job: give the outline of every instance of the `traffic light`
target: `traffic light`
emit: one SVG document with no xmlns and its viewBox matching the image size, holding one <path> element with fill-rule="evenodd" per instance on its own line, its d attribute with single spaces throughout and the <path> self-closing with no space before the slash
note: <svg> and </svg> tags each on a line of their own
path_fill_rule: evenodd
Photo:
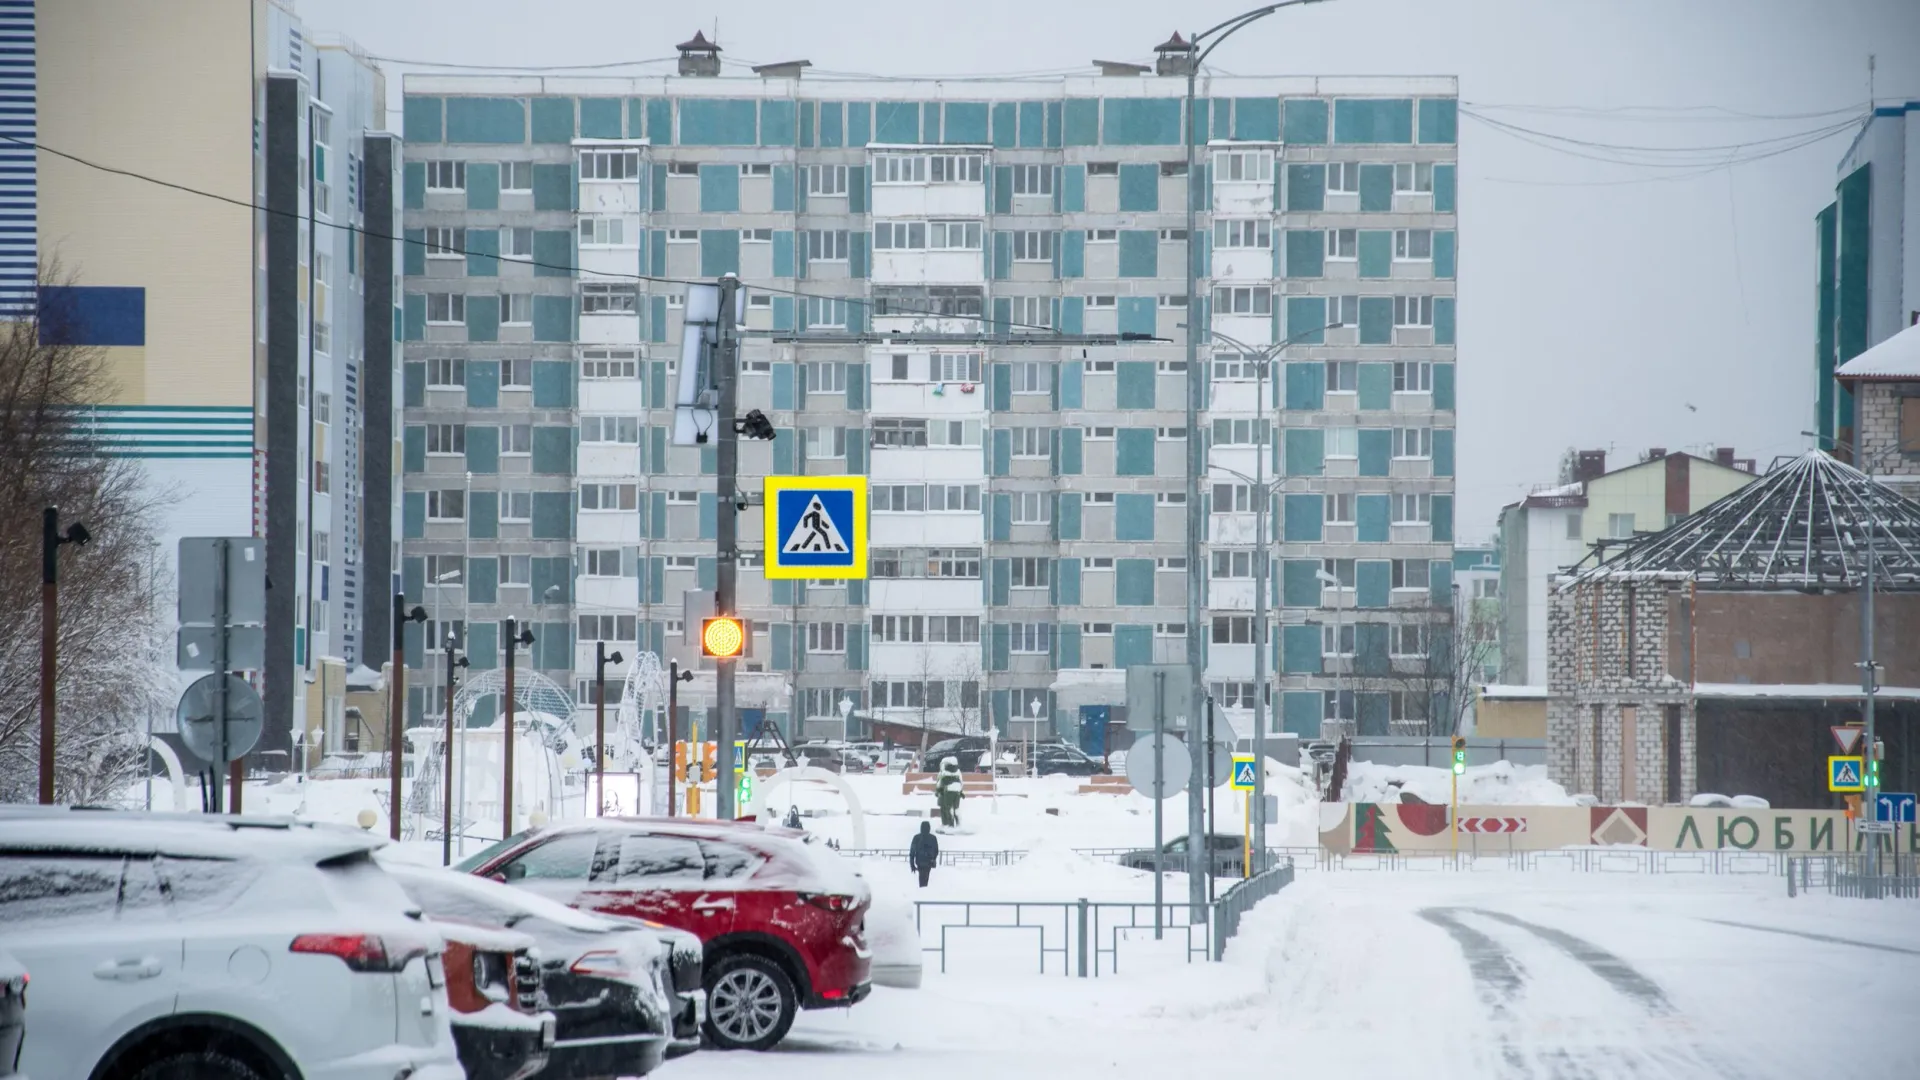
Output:
<svg viewBox="0 0 1920 1080">
<path fill-rule="evenodd" d="M 701 656 L 719 659 L 736 659 L 742 655 L 746 646 L 746 634 L 744 622 L 737 617 L 721 616 L 703 620 L 701 627 Z"/>
<path fill-rule="evenodd" d="M 753 774 L 749 771 L 742 771 L 738 776 L 736 806 L 740 812 L 744 812 L 751 804 L 753 796 Z"/>
<path fill-rule="evenodd" d="M 676 740 L 673 744 L 672 756 L 674 776 L 684 776 L 687 762 L 687 743 L 682 740 Z"/>
<path fill-rule="evenodd" d="M 1453 760 L 1452 769 L 1455 775 L 1463 774 L 1466 766 L 1466 740 L 1460 736 L 1453 736 L 1452 741 Z"/>
<path fill-rule="evenodd" d="M 706 741 L 701 744 L 702 748 L 702 779 L 717 778 L 716 766 L 717 762 L 717 747 L 715 742 Z"/>
</svg>

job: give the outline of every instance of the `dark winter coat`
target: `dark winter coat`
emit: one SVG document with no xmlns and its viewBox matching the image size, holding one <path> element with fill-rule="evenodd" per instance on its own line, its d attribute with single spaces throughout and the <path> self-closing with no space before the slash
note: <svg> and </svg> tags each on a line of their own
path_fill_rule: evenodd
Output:
<svg viewBox="0 0 1920 1080">
<path fill-rule="evenodd" d="M 910 868 L 916 870 L 924 868 L 931 869 L 937 865 L 939 847 L 936 837 L 930 832 L 921 832 L 913 837 L 910 847 Z"/>
</svg>

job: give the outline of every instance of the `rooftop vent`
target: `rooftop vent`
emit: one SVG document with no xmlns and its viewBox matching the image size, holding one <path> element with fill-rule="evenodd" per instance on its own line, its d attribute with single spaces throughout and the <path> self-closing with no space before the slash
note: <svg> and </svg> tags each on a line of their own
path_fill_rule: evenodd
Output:
<svg viewBox="0 0 1920 1080">
<path fill-rule="evenodd" d="M 1606 474 L 1606 450 L 1583 450 L 1577 452 L 1571 480 L 1578 483 L 1584 483 Z"/>
<path fill-rule="evenodd" d="M 1129 77 L 1143 75 L 1152 70 L 1149 65 L 1139 64 L 1129 62 L 1094 59 L 1093 62 L 1099 70 L 1102 76 Z"/>
<path fill-rule="evenodd" d="M 679 52 L 678 73 L 683 76 L 715 77 L 720 73 L 720 46 L 707 40 L 702 32 L 697 31 L 693 38 L 676 46 Z"/>
<path fill-rule="evenodd" d="M 1155 47 L 1156 61 L 1154 66 L 1156 74 L 1164 76 L 1172 75 L 1181 76 L 1189 74 L 1193 67 L 1195 51 L 1193 45 L 1187 41 L 1176 31 L 1169 40 Z"/>
<path fill-rule="evenodd" d="M 765 78 L 800 78 L 804 69 L 812 66 L 811 61 L 802 59 L 754 66 L 752 69 L 755 74 Z"/>
</svg>

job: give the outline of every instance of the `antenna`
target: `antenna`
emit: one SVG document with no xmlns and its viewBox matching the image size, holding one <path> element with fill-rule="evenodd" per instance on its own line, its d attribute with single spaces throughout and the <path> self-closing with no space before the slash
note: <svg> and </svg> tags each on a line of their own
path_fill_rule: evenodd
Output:
<svg viewBox="0 0 1920 1080">
<path fill-rule="evenodd" d="M 1869 97 L 1869 115 L 1877 105 L 1877 100 L 1875 96 L 1875 78 L 1876 54 L 1869 54 L 1867 66 Z"/>
</svg>

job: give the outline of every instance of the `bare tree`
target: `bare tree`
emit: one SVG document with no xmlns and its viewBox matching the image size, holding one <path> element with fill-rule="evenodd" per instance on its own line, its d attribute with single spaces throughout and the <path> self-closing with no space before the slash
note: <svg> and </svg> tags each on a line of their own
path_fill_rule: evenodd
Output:
<svg viewBox="0 0 1920 1080">
<path fill-rule="evenodd" d="M 1449 736 L 1461 730 L 1485 665 L 1497 649 L 1498 617 L 1487 605 L 1460 611 L 1445 605 L 1432 605 L 1408 612 L 1406 617 L 1393 624 L 1374 624 L 1372 629 L 1358 633 L 1353 664 L 1355 691 L 1382 695 L 1393 733 Z"/>
<path fill-rule="evenodd" d="M 124 791 L 145 764 L 141 727 L 152 709 L 167 707 L 158 690 L 158 611 L 170 591 L 160 578 L 153 523 L 159 499 L 132 461 L 106 455 L 85 408 L 115 398 L 104 350 L 72 343 L 75 315 L 58 289 L 42 289 L 40 310 L 0 324 L 0 801 L 32 801 L 37 789 L 39 744 L 41 520 L 44 507 L 58 506 L 64 521 L 85 521 L 93 539 L 84 548 L 62 550 L 56 721 L 56 798 L 71 803 L 106 801 Z M 42 286 L 67 284 L 57 268 L 43 268 Z"/>
</svg>

